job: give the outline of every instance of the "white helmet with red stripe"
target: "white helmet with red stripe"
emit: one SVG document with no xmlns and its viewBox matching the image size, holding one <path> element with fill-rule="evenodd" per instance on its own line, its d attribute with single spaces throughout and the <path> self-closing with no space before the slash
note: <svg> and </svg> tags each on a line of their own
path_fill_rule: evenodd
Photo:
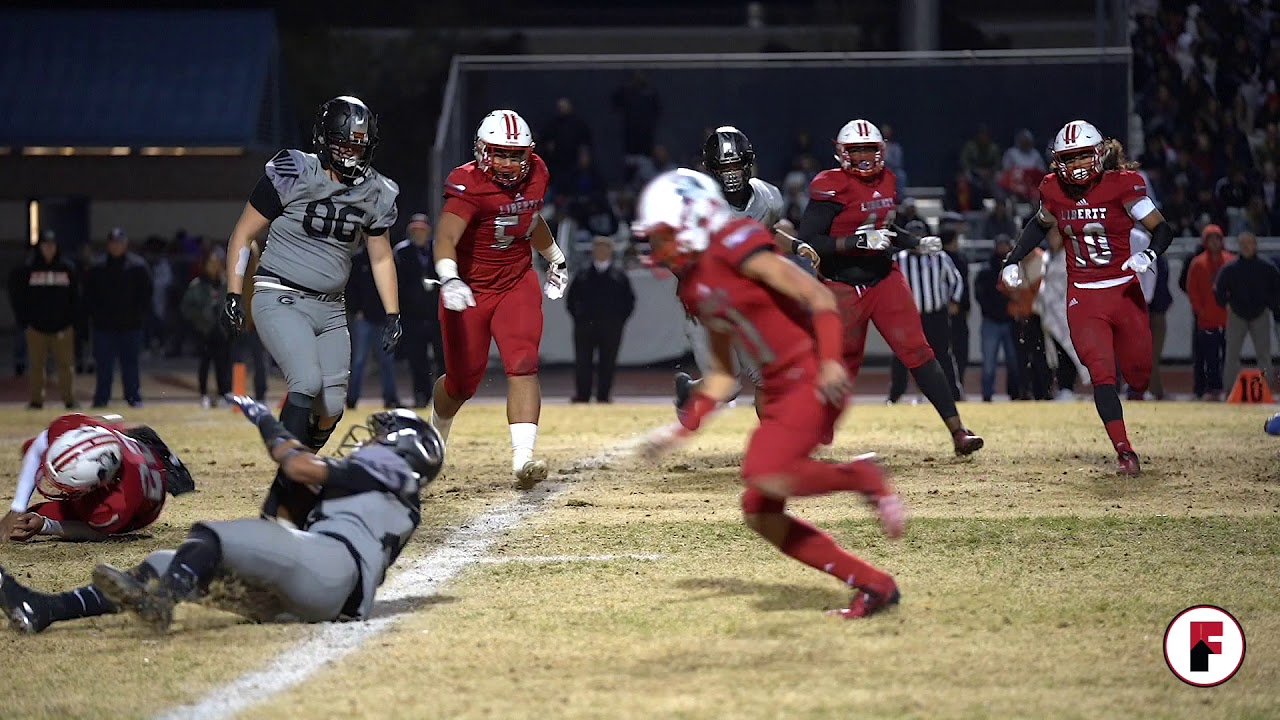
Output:
<svg viewBox="0 0 1280 720">
<path fill-rule="evenodd" d="M 879 176 L 884 166 L 884 140 L 881 132 L 875 124 L 863 119 L 854 119 L 843 125 L 835 140 L 836 150 L 835 157 L 844 171 L 863 178 L 873 178 Z"/>
<path fill-rule="evenodd" d="M 1103 172 L 1104 138 L 1094 125 L 1082 120 L 1073 120 L 1065 125 L 1056 135 L 1051 147 L 1053 169 L 1062 181 L 1070 184 L 1083 185 L 1089 184 Z"/>
<path fill-rule="evenodd" d="M 709 248 L 712 233 L 725 225 L 732 217 L 727 203 L 721 193 L 718 183 L 706 174 L 685 168 L 680 168 L 659 174 L 642 191 L 637 202 L 637 215 L 632 227 L 633 234 L 649 239 L 653 258 L 670 266 L 679 265 Z"/>
<path fill-rule="evenodd" d="M 530 169 L 530 160 L 534 144 L 529 124 L 514 110 L 494 110 L 484 117 L 477 130 L 474 147 L 476 165 L 498 184 L 506 186 L 514 185 L 524 180 Z"/>
<path fill-rule="evenodd" d="M 95 488 L 115 481 L 122 462 L 123 448 L 119 438 L 114 431 L 99 426 L 85 425 L 70 430 L 61 434 L 51 443 L 45 454 L 44 462 L 37 479 L 37 490 L 50 500 L 62 500 L 86 494 Z"/>
</svg>

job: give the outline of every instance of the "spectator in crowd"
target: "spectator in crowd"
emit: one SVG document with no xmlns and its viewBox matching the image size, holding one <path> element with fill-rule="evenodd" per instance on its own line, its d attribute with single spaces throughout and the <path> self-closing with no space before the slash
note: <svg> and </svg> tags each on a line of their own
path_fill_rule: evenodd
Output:
<svg viewBox="0 0 1280 720">
<path fill-rule="evenodd" d="M 947 186 L 944 192 L 944 207 L 949 211 L 964 213 L 973 211 L 982 207 L 982 194 L 975 186 L 970 176 L 965 170 L 961 169 Z"/>
<path fill-rule="evenodd" d="M 1157 257 L 1155 288 L 1152 299 L 1148 307 L 1152 341 L 1153 363 L 1148 389 L 1155 400 L 1164 400 L 1166 396 L 1163 384 L 1162 371 L 1163 353 L 1167 332 L 1167 314 L 1173 302 L 1172 294 L 1169 288 L 1170 270 L 1166 253 Z"/>
<path fill-rule="evenodd" d="M 880 126 L 883 142 L 883 157 L 884 165 L 894 172 L 897 181 L 896 190 L 900 196 L 904 195 L 908 184 L 908 176 L 905 167 L 904 152 L 902 146 L 895 138 L 895 129 L 891 124 L 885 123 Z"/>
<path fill-rule="evenodd" d="M 42 409 L 44 401 L 48 358 L 52 357 L 64 407 L 70 409 L 76 407 L 73 379 L 74 324 L 80 301 L 79 279 L 73 264 L 62 256 L 54 231 L 46 230 L 41 235 L 36 251 L 21 269 L 10 289 L 19 326 L 25 329 L 26 346 L 29 357 L 29 408 Z"/>
<path fill-rule="evenodd" d="M 925 337 L 935 354 L 952 389 L 954 397 L 958 390 L 954 359 L 950 350 L 951 335 L 950 320 L 956 313 L 965 287 L 960 272 L 948 253 L 922 254 L 913 250 L 902 250 L 894 258 L 906 279 L 916 303 Z M 891 360 L 891 383 L 888 400 L 890 404 L 898 402 L 907 389 L 908 368 L 895 354 Z M 918 236 L 928 235 L 931 231 L 922 219 L 917 218 L 900 226 Z"/>
<path fill-rule="evenodd" d="M 348 392 L 346 403 L 348 408 L 355 408 L 361 396 L 365 368 L 370 352 L 374 353 L 380 369 L 384 407 L 388 409 L 400 407 L 395 374 L 395 357 L 384 349 L 381 338 L 386 315 L 374 281 L 371 263 L 367 250 L 363 250 L 352 258 L 352 266 L 346 290 L 347 311 L 354 316 L 349 324 L 352 336 L 352 359 Z"/>
<path fill-rule="evenodd" d="M 1008 237 L 996 238 L 994 249 L 988 261 L 988 267 L 980 271 L 974 281 L 974 293 L 982 313 L 982 370 L 981 377 L 983 402 L 989 402 L 993 399 L 997 363 L 1001 353 L 1006 367 L 1008 388 L 1011 398 L 1019 396 L 1020 379 L 1017 362 L 1017 352 L 1014 344 L 1012 319 L 1010 315 L 1008 298 L 1003 294 L 1004 287 L 1000 275 L 1004 259 L 1013 247 Z"/>
<path fill-rule="evenodd" d="M 394 247 L 403 330 L 402 349 L 408 360 L 412 379 L 415 408 L 425 408 L 430 403 L 436 377 L 444 374 L 444 348 L 438 314 L 439 300 L 439 287 L 432 254 L 431 227 L 427 214 L 419 213 L 412 216 L 408 225 L 408 237 Z"/>
<path fill-rule="evenodd" d="M 1238 377 L 1245 334 L 1251 338 L 1257 363 L 1269 383 L 1277 380 L 1271 362 L 1271 336 L 1273 320 L 1273 309 L 1280 305 L 1280 270 L 1268 260 L 1257 255 L 1257 239 L 1253 233 L 1243 232 L 1237 238 L 1239 256 L 1221 268 L 1214 284 L 1214 295 L 1218 304 L 1227 308 L 1225 332 L 1225 381 L 1233 384 Z"/>
<path fill-rule="evenodd" d="M 656 90 L 642 71 L 636 70 L 624 84 L 616 89 L 611 98 L 612 106 L 621 114 L 622 140 L 624 161 L 628 169 L 627 183 L 634 182 L 636 178 L 652 173 L 653 163 L 652 155 L 655 144 L 657 127 L 663 109 Z"/>
<path fill-rule="evenodd" d="M 1000 186 L 1011 195 L 1022 200 L 1030 200 L 1037 196 L 1039 183 L 1048 170 L 1042 154 L 1034 148 L 1034 137 L 1029 129 L 1021 129 L 1015 136 L 1014 145 L 1007 149 L 1003 156 L 1001 165 Z"/>
<path fill-rule="evenodd" d="M 540 134 L 538 145 L 539 154 L 545 160 L 553 184 L 571 173 L 577 160 L 579 147 L 590 147 L 592 140 L 590 129 L 586 123 L 575 111 L 569 97 L 560 97 L 556 104 L 556 113 Z"/>
<path fill-rule="evenodd" d="M 1214 296 L 1214 284 L 1221 268 L 1236 256 L 1223 249 L 1223 233 L 1219 226 L 1210 223 L 1202 232 L 1202 246 L 1205 251 L 1191 261 L 1187 277 L 1187 290 L 1196 320 L 1195 342 L 1196 346 L 1193 391 L 1197 399 L 1221 400 L 1223 387 L 1223 364 L 1225 349 L 1226 308 Z"/>
<path fill-rule="evenodd" d="M 85 282 L 85 301 L 91 316 L 94 355 L 96 366 L 96 381 L 93 403 L 94 408 L 106 407 L 111 398 L 115 364 L 119 361 L 124 398 L 131 407 L 141 407 L 139 355 L 142 341 L 142 331 L 151 309 L 152 282 L 149 268 L 141 257 L 128 251 L 128 238 L 123 229 L 116 227 L 108 234 L 105 257 L 90 267 Z"/>
<path fill-rule="evenodd" d="M 939 236 L 943 244 L 943 249 L 960 273 L 961 281 L 961 294 L 953 309 L 949 306 L 950 318 L 950 350 L 955 363 L 956 392 L 954 399 L 958 401 L 964 398 L 964 378 L 969 362 L 969 316 L 971 308 L 971 301 L 968 258 L 961 249 L 963 219 L 960 215 L 952 218 L 953 223 L 948 223 L 946 214 L 940 219 Z M 954 224 L 957 219 L 959 224 Z"/>
<path fill-rule="evenodd" d="M 1090 377 L 1087 369 L 1080 360 L 1073 344 L 1067 319 L 1067 272 L 1065 247 L 1062 235 L 1055 229 L 1050 232 L 1047 239 L 1048 250 L 1043 256 L 1042 280 L 1035 302 L 1035 309 L 1040 318 L 1045 340 L 1045 355 L 1049 365 L 1056 370 L 1057 398 L 1062 400 L 1073 399 L 1076 380 L 1082 378 L 1088 383 Z"/>
<path fill-rule="evenodd" d="M 1048 400 L 1050 384 L 1041 319 L 1035 309 L 1036 299 L 1039 293 L 1044 269 L 1044 250 L 1035 247 L 1020 263 L 1024 280 L 1023 284 L 1017 288 L 1001 287 L 1001 291 L 1009 298 L 1009 314 L 1013 322 L 1014 344 L 1021 381 L 1017 389 L 1019 394 L 1012 399 Z"/>
<path fill-rule="evenodd" d="M 595 399 L 602 404 L 610 402 L 615 369 L 625 324 L 634 310 L 635 296 L 629 279 L 624 270 L 614 263 L 614 245 L 609 237 L 597 237 L 593 243 L 592 263 L 576 273 L 566 293 L 566 307 L 573 321 L 575 356 L 575 392 L 570 402 L 583 403 L 590 401 L 593 375 L 597 376 Z"/>
<path fill-rule="evenodd" d="M 1010 213 L 1007 202 L 997 201 L 993 209 L 987 215 L 983 225 L 982 238 L 994 238 L 1001 235 L 1016 236 L 1020 230 L 1019 226 Z"/>
<path fill-rule="evenodd" d="M 153 287 L 151 302 L 151 311 L 144 329 L 143 348 L 148 351 L 163 345 L 167 324 L 166 320 L 168 313 L 170 287 L 173 283 L 173 273 L 165 252 L 166 244 L 162 237 L 156 236 L 149 236 L 143 246 L 143 257 L 152 273 Z"/>
<path fill-rule="evenodd" d="M 206 409 L 217 405 L 218 400 L 231 392 L 231 344 L 229 339 L 222 331 L 219 323 L 226 295 L 225 266 L 225 256 L 219 253 L 210 253 L 205 261 L 202 274 L 189 283 L 183 297 L 180 307 L 182 317 L 189 325 L 196 339 L 199 352 L 197 379 L 198 390 L 201 396 L 201 405 Z M 208 376 L 211 364 L 214 371 L 216 394 L 211 396 L 208 391 Z"/>
<path fill-rule="evenodd" d="M 996 179 L 1001 167 L 1002 159 L 1000 148 L 991 138 L 988 127 L 984 124 L 979 126 L 974 136 L 963 146 L 960 157 L 961 166 L 980 198 L 996 197 Z"/>
</svg>

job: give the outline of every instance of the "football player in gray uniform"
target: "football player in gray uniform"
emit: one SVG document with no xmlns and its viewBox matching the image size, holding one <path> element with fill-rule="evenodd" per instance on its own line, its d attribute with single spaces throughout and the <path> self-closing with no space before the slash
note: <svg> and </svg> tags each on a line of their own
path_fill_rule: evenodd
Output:
<svg viewBox="0 0 1280 720">
<path fill-rule="evenodd" d="M 284 428 L 267 407 L 243 395 L 230 398 L 258 428 L 271 456 L 289 480 L 316 494 L 317 501 L 302 530 L 287 529 L 275 521 L 260 519 L 197 522 L 178 549 L 152 552 L 142 563 L 126 571 L 102 563 L 92 572 L 93 584 L 51 595 L 26 588 L 0 567 L 0 605 L 15 630 L 33 635 L 58 622 L 128 610 L 153 630 L 162 632 L 169 628 L 177 602 L 200 602 L 262 622 L 281 621 L 319 622 L 368 619 L 379 585 L 420 523 L 420 492 L 439 474 L 445 449 L 437 431 L 411 411 L 402 409 L 375 413 L 368 420 L 369 440 L 351 445 L 351 452 L 340 458 L 318 458 Z M 209 590 L 214 580 L 222 581 L 217 591 Z"/>
<path fill-rule="evenodd" d="M 344 295 L 353 257 L 367 243 L 375 284 L 387 316 L 382 342 L 390 352 L 401 336 L 396 270 L 388 232 L 397 220 L 398 185 L 370 166 L 378 143 L 377 117 L 357 97 L 341 96 L 322 104 L 314 124 L 314 154 L 292 149 L 282 150 L 267 165 L 231 235 L 227 255 L 227 291 L 223 323 L 232 336 L 244 329 L 246 309 L 243 294 L 250 262 L 256 255 L 255 239 L 266 232 L 266 241 L 252 279 L 251 314 L 262 342 L 282 370 L 288 384 L 288 395 L 279 417 L 286 428 L 315 453 L 325 445 L 345 408 L 351 352 Z M 296 524 L 308 514 L 311 496 L 278 477 L 263 506 L 263 514 Z"/>
<path fill-rule="evenodd" d="M 720 126 L 705 139 L 703 151 L 703 164 L 708 174 L 715 178 L 734 215 L 753 219 L 775 231 L 775 241 L 786 254 L 812 274 L 816 273 L 817 254 L 811 247 L 796 240 L 796 232 L 791 223 L 783 218 L 784 204 L 782 194 L 776 186 L 754 176 L 755 152 L 748 137 L 734 126 Z M 706 332 L 693 317 L 685 317 L 685 332 L 699 369 L 709 367 L 710 351 Z M 675 375 L 675 405 L 682 406 L 697 383 L 689 373 L 680 372 Z M 759 371 L 744 353 L 735 352 L 741 370 L 758 389 L 760 381 Z"/>
</svg>

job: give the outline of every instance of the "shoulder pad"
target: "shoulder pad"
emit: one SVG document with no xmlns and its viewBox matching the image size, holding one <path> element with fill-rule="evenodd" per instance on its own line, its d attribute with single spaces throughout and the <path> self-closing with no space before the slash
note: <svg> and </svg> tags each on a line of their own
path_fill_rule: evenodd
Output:
<svg viewBox="0 0 1280 720">
<path fill-rule="evenodd" d="M 268 173 L 280 177 L 298 177 L 304 166 L 300 157 L 301 153 L 295 150 L 283 149 L 276 154 L 266 165 Z"/>
<path fill-rule="evenodd" d="M 828 169 L 815 176 L 810 185 L 810 195 L 815 199 L 834 199 L 838 192 L 846 186 L 846 177 L 841 169 Z"/>
</svg>

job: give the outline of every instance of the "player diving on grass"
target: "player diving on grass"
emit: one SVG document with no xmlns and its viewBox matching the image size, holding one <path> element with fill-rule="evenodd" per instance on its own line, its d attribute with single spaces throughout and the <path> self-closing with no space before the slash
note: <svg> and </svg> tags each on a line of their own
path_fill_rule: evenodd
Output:
<svg viewBox="0 0 1280 720">
<path fill-rule="evenodd" d="M 156 632 L 163 632 L 171 625 L 175 604 L 201 601 L 259 622 L 276 621 L 322 622 L 369 617 L 378 587 L 420 523 L 420 493 L 437 475 L 443 461 L 443 445 L 435 429 L 408 410 L 381 411 L 368 417 L 369 440 L 351 445 L 343 458 L 317 457 L 273 416 L 269 408 L 245 396 L 230 398 L 258 428 L 270 456 L 288 481 L 316 490 L 316 503 L 298 531 L 263 518 L 196 522 L 179 548 L 154 552 L 128 571 L 100 564 L 93 571 L 91 584 L 61 593 L 43 593 L 21 585 L 6 569 L 0 567 L 0 605 L 15 631 L 36 634 L 57 622 L 127 611 Z M 210 585 L 215 579 L 234 584 L 238 591 L 210 595 Z"/>
</svg>

